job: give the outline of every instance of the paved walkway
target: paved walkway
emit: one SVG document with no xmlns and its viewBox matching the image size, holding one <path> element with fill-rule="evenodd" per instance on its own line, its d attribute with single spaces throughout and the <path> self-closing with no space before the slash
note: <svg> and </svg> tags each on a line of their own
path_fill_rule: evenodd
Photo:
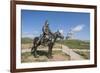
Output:
<svg viewBox="0 0 100 73">
<path fill-rule="evenodd" d="M 70 60 L 83 60 L 84 58 L 80 55 L 75 52 L 71 49 L 69 47 L 62 45 L 62 51 L 70 56 Z"/>
</svg>

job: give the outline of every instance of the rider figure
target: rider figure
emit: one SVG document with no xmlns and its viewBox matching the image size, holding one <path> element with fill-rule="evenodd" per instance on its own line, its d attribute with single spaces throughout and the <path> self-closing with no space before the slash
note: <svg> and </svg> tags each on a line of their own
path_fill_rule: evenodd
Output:
<svg viewBox="0 0 100 73">
<path fill-rule="evenodd" d="M 51 38 L 49 36 L 52 34 L 50 28 L 49 30 L 49 25 L 47 19 L 45 23 L 45 24 L 42 29 L 44 37 L 47 39 Z"/>
<path fill-rule="evenodd" d="M 42 37 L 41 35 L 40 40 L 51 40 L 51 37 L 52 33 L 50 29 L 49 30 L 49 25 L 47 20 L 46 19 L 45 24 L 42 28 L 42 33 L 43 31 Z"/>
</svg>

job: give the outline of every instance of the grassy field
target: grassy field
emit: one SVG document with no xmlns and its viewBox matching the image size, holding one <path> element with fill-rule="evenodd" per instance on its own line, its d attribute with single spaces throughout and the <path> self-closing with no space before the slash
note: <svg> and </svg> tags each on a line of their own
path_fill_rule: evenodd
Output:
<svg viewBox="0 0 100 73">
<path fill-rule="evenodd" d="M 67 46 L 72 49 L 90 49 L 90 43 L 88 42 L 83 41 L 79 40 L 64 40 L 62 41 L 57 41 L 57 43 L 61 43 Z"/>
<path fill-rule="evenodd" d="M 75 40 L 65 40 L 61 41 L 58 41 L 56 42 L 67 46 L 72 49 L 89 49 L 90 47 L 90 42 L 89 41 L 85 42 L 87 41 Z M 22 44 L 22 48 L 30 48 L 32 45 L 32 39 L 30 38 L 22 38 L 21 42 Z"/>
<path fill-rule="evenodd" d="M 24 37 L 25 38 L 21 38 L 21 43 L 23 44 L 32 43 L 33 38 L 32 40 L 32 38 Z"/>
<path fill-rule="evenodd" d="M 90 52 L 84 52 L 76 51 L 76 53 L 81 54 L 79 55 L 83 56 L 84 59 L 90 59 Z"/>
</svg>

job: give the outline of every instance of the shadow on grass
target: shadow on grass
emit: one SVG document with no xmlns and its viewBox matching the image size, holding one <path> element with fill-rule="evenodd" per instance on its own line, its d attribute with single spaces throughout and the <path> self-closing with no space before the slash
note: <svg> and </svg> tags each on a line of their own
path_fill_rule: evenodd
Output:
<svg viewBox="0 0 100 73">
<path fill-rule="evenodd" d="M 38 50 L 37 53 L 39 56 L 46 56 L 47 58 L 48 52 L 44 51 L 40 50 L 42 51 Z"/>
</svg>

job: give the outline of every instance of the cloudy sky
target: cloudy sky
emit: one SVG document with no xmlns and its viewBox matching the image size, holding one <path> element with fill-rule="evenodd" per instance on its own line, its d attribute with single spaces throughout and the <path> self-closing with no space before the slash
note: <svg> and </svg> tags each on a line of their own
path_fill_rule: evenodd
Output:
<svg viewBox="0 0 100 73">
<path fill-rule="evenodd" d="M 47 19 L 49 24 L 49 25 L 52 32 L 54 32 L 58 30 L 58 29 L 62 31 L 65 37 L 67 36 L 67 33 L 71 31 L 75 33 L 74 34 L 75 38 L 83 40 L 89 40 L 90 38 L 90 14 L 88 13 L 70 12 L 64 12 L 48 11 L 44 11 L 28 10 L 21 10 L 21 16 L 22 32 L 22 37 L 32 37 L 39 36 L 42 32 L 42 27 Z"/>
</svg>

